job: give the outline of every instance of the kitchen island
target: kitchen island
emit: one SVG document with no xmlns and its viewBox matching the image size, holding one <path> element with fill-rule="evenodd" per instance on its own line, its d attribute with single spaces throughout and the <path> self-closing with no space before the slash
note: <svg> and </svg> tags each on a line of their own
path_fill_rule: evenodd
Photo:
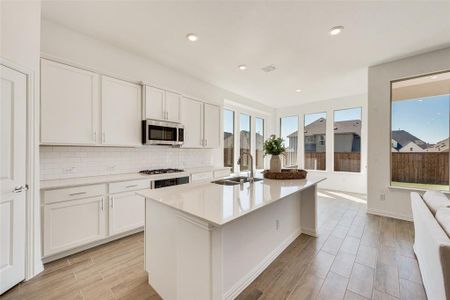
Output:
<svg viewBox="0 0 450 300">
<path fill-rule="evenodd" d="M 304 180 L 272 180 L 266 179 L 252 183 L 243 183 L 235 185 L 221 185 L 209 182 L 194 183 L 170 187 L 164 189 L 139 191 L 138 194 L 146 198 L 145 219 L 145 267 L 149 275 L 149 283 L 159 294 L 162 298 L 170 300 L 175 299 L 234 299 L 294 240 L 302 233 L 317 237 L 317 184 L 326 178 L 309 176 Z"/>
</svg>

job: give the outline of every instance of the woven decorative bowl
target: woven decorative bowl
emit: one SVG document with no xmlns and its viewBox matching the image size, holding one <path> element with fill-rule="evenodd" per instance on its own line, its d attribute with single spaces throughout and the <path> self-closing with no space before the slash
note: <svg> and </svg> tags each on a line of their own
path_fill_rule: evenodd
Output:
<svg viewBox="0 0 450 300">
<path fill-rule="evenodd" d="M 307 174 L 307 171 L 299 169 L 282 169 L 281 172 L 272 172 L 268 170 L 263 171 L 264 178 L 271 179 L 283 180 L 288 179 L 305 179 Z"/>
</svg>

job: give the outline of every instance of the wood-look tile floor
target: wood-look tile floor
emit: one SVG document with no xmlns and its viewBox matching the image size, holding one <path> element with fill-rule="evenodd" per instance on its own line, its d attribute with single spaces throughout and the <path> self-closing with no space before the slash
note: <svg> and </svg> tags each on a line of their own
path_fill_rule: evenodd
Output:
<svg viewBox="0 0 450 300">
<path fill-rule="evenodd" d="M 412 249 L 413 239 L 413 223 L 365 214 L 365 197 L 361 195 L 321 190 L 319 194 L 318 218 L 320 237 L 316 238 L 301 235 L 237 298 L 246 300 L 267 299 L 380 299 L 426 299 L 417 262 Z M 140 233 L 45 265 L 45 271 L 31 280 L 20 284 L 5 294 L 0 299 L 130 299 L 161 299 L 147 283 L 147 275 L 143 268 L 144 255 L 143 234 Z"/>
</svg>

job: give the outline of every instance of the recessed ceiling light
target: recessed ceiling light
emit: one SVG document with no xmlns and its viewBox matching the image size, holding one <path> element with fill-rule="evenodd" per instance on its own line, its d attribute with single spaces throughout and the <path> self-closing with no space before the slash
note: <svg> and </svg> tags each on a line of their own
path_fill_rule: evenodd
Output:
<svg viewBox="0 0 450 300">
<path fill-rule="evenodd" d="M 416 101 L 421 102 L 424 100 L 420 99 Z"/>
<path fill-rule="evenodd" d="M 295 91 L 298 93 L 302 92 L 301 91 L 301 89 L 296 89 Z"/>
<path fill-rule="evenodd" d="M 342 26 L 336 26 L 332 28 L 331 28 L 329 32 L 331 36 L 332 35 L 337 35 L 341 33 L 343 31 L 344 27 Z"/>
<path fill-rule="evenodd" d="M 197 35 L 193 33 L 190 33 L 186 35 L 186 37 L 189 41 L 194 42 L 198 40 L 198 36 Z"/>
<path fill-rule="evenodd" d="M 247 66 L 245 65 L 240 65 L 237 67 L 241 70 L 246 70 L 247 68 Z"/>
</svg>

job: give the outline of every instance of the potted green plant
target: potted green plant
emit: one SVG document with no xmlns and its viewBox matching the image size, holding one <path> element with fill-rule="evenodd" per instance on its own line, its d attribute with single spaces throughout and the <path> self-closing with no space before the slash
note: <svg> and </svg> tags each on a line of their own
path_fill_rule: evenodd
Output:
<svg viewBox="0 0 450 300">
<path fill-rule="evenodd" d="M 284 145 L 284 140 L 280 137 L 276 137 L 275 135 L 271 135 L 270 138 L 265 141 L 263 146 L 264 154 L 265 155 L 271 155 L 270 164 L 270 171 L 273 172 L 281 172 L 281 162 L 280 155 L 284 154 L 286 150 L 285 146 Z"/>
</svg>

